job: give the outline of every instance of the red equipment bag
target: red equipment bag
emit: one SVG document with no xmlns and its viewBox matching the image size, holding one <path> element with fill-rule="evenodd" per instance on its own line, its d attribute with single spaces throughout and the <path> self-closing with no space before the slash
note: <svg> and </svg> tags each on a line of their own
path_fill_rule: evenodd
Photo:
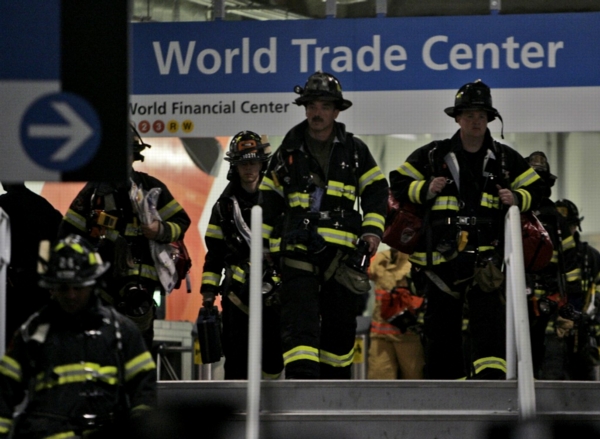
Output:
<svg viewBox="0 0 600 439">
<path fill-rule="evenodd" d="M 182 282 L 186 277 L 190 270 L 192 265 L 192 261 L 187 249 L 182 239 L 171 243 L 173 250 L 172 256 L 175 262 L 175 266 L 178 277 L 178 279 L 174 287 L 174 289 L 180 288 Z"/>
<path fill-rule="evenodd" d="M 550 237 L 547 231 L 537 217 L 533 212 L 523 212 L 521 216 L 523 251 L 525 271 L 534 272 L 544 269 L 550 262 L 553 254 L 553 245 Z"/>
<path fill-rule="evenodd" d="M 386 224 L 382 239 L 382 241 L 391 247 L 409 255 L 413 253 L 422 235 L 423 220 L 420 214 L 420 207 L 408 201 L 402 203 L 395 199 L 390 189 L 388 197 Z"/>
</svg>

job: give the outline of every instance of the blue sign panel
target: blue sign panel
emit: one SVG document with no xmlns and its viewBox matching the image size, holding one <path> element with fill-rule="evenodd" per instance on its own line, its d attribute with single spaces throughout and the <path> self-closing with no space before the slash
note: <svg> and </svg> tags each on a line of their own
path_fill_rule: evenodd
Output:
<svg viewBox="0 0 600 439">
<path fill-rule="evenodd" d="M 133 25 L 133 95 L 163 94 L 268 93 L 289 92 L 294 84 L 302 85 L 310 73 L 321 70 L 334 74 L 342 82 L 345 91 L 430 90 L 459 87 L 469 79 L 483 78 L 497 88 L 579 87 L 600 85 L 600 13 L 572 13 L 564 14 L 497 15 L 483 16 L 310 20 L 257 22 L 253 21 L 184 23 L 142 23 Z"/>
<path fill-rule="evenodd" d="M 26 111 L 22 119 L 20 130 L 21 142 L 30 158 L 44 168 L 61 171 L 72 171 L 88 163 L 96 154 L 100 145 L 101 135 L 100 121 L 94 109 L 82 97 L 69 93 L 58 93 L 44 96 L 34 102 Z"/>
</svg>

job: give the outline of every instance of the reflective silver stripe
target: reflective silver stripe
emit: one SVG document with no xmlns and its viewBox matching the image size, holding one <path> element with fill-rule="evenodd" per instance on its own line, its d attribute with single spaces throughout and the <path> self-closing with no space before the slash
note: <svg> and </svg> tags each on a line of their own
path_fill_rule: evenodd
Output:
<svg viewBox="0 0 600 439">
<path fill-rule="evenodd" d="M 506 362 L 504 359 L 497 357 L 485 357 L 487 358 L 476 359 L 473 363 L 476 374 L 486 369 L 498 369 L 506 373 Z"/>
<path fill-rule="evenodd" d="M 288 351 L 283 354 L 284 360 L 284 366 L 294 361 L 302 360 L 306 360 L 313 361 L 319 363 L 319 354 L 318 349 L 310 346 L 302 345 L 304 346 L 298 346 Z"/>
<path fill-rule="evenodd" d="M 125 364 L 125 381 L 127 382 L 139 373 L 145 371 L 151 370 L 157 368 L 151 355 L 148 351 L 146 351 L 132 359 Z"/>
<path fill-rule="evenodd" d="M 217 239 L 223 240 L 224 238 L 223 232 L 221 227 L 216 225 L 212 224 L 209 223 L 205 235 L 205 237 L 209 237 Z"/>
<path fill-rule="evenodd" d="M 405 162 L 396 170 L 402 175 L 404 175 L 412 178 L 415 180 L 424 180 L 424 176 L 415 168 L 409 163 Z"/>
<path fill-rule="evenodd" d="M 22 371 L 19 363 L 11 357 L 5 354 L 0 361 L 0 374 L 4 375 L 18 382 L 22 382 Z"/>
<path fill-rule="evenodd" d="M 345 367 L 351 365 L 353 360 L 354 354 L 354 346 L 349 353 L 341 355 L 336 355 L 330 352 L 325 351 L 321 349 L 319 355 L 320 362 L 330 365 L 334 367 Z"/>
<path fill-rule="evenodd" d="M 85 232 L 87 231 L 87 223 L 85 218 L 76 212 L 69 208 L 67 212 L 63 219 L 78 229 Z"/>
<path fill-rule="evenodd" d="M 166 205 L 161 208 L 158 212 L 161 218 L 162 219 L 166 221 L 178 212 L 182 210 L 183 209 L 181 205 L 175 200 L 172 200 Z"/>
</svg>

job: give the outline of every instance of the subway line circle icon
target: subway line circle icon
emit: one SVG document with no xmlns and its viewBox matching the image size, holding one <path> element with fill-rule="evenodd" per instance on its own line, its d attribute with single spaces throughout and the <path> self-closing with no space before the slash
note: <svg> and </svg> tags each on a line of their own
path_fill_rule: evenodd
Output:
<svg viewBox="0 0 600 439">
<path fill-rule="evenodd" d="M 101 124 L 95 109 L 85 100 L 80 96 L 70 93 L 55 93 L 43 96 L 32 103 L 25 112 L 21 121 L 20 130 L 21 143 L 26 153 L 34 162 L 47 169 L 62 171 L 71 171 L 82 167 L 90 162 L 96 154 L 100 146 L 101 138 Z"/>
</svg>

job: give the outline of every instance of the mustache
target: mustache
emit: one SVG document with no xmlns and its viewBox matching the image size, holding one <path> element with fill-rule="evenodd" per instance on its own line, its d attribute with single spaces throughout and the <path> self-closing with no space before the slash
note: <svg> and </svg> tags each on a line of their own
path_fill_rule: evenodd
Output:
<svg viewBox="0 0 600 439">
<path fill-rule="evenodd" d="M 319 116 L 314 116 L 311 120 L 314 122 L 323 122 L 324 120 Z"/>
</svg>

